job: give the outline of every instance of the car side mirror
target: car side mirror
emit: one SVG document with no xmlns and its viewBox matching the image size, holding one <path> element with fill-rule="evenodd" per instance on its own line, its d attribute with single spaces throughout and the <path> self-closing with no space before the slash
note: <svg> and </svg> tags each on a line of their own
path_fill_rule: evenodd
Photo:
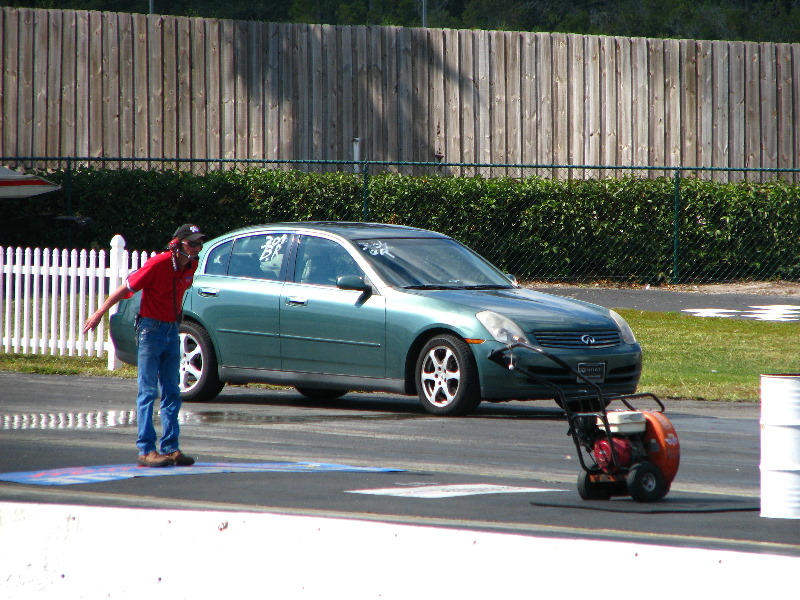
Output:
<svg viewBox="0 0 800 600">
<path fill-rule="evenodd" d="M 372 290 L 371 286 L 367 283 L 363 277 L 352 275 L 339 276 L 336 284 L 339 289 L 351 290 L 365 292 L 371 292 Z"/>
<path fill-rule="evenodd" d="M 518 283 L 515 275 L 509 273 L 505 273 L 505 276 L 511 283 L 516 285 Z"/>
</svg>

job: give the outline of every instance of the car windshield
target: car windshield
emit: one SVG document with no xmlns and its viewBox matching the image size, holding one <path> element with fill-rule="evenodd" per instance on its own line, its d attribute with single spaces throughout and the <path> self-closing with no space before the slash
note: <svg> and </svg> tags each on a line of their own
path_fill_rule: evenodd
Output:
<svg viewBox="0 0 800 600">
<path fill-rule="evenodd" d="M 389 238 L 357 240 L 356 243 L 384 280 L 391 285 L 414 289 L 503 289 L 513 287 L 509 279 L 492 265 L 469 249 L 453 240 L 437 238 Z"/>
</svg>

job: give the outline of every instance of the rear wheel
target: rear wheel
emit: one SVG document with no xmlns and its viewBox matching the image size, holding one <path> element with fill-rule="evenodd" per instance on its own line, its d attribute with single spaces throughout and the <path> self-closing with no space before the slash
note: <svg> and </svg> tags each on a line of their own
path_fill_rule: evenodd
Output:
<svg viewBox="0 0 800 600">
<path fill-rule="evenodd" d="M 467 414 L 474 410 L 481 402 L 477 368 L 471 350 L 463 339 L 450 335 L 441 335 L 431 339 L 423 348 L 418 358 L 416 368 L 416 384 L 419 398 L 424 408 L 430 413 L 442 416 L 458 416 Z"/>
<path fill-rule="evenodd" d="M 216 397 L 225 385 L 219 378 L 216 356 L 208 332 L 201 326 L 189 320 L 180 324 L 180 334 L 181 356 L 179 387 L 181 391 L 181 398 L 186 401 L 207 401 Z"/>
<path fill-rule="evenodd" d="M 612 497 L 611 490 L 611 485 L 605 483 L 597 482 L 591 480 L 591 475 L 599 473 L 599 471 L 594 471 L 588 472 L 584 470 L 579 473 L 577 483 L 578 493 L 583 500 L 608 500 Z"/>
<path fill-rule="evenodd" d="M 296 387 L 295 389 L 302 395 L 313 400 L 334 400 L 339 398 L 348 393 L 348 390 L 341 390 L 318 388 Z"/>
</svg>

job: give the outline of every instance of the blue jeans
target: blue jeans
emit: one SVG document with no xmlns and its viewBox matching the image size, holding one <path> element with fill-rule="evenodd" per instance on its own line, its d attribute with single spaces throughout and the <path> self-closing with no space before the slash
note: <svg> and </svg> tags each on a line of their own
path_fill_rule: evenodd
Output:
<svg viewBox="0 0 800 600">
<path fill-rule="evenodd" d="M 141 318 L 137 332 L 138 346 L 138 380 L 137 413 L 138 433 L 137 446 L 141 456 L 157 449 L 156 443 L 157 439 L 153 422 L 154 404 L 159 395 L 159 383 L 161 396 L 160 413 L 162 432 L 160 444 L 162 454 L 166 454 L 179 450 L 179 425 L 178 420 L 181 401 L 179 385 L 181 352 L 178 324 L 174 322 L 164 322 L 148 318 Z"/>
</svg>

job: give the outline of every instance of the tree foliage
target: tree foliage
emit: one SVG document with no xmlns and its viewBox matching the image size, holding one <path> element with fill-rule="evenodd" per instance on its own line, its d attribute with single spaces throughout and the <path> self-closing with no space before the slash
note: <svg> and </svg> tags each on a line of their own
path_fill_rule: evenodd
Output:
<svg viewBox="0 0 800 600">
<path fill-rule="evenodd" d="M 619 0 L 463 0 L 427 0 L 425 4 L 428 27 L 551 32 L 641 37 L 794 43 L 800 41 L 800 0 Z M 279 22 L 315 23 L 339 25 L 374 25 L 416 27 L 422 26 L 423 0 L 233 0 L 223 3 L 212 0 L 153 0 L 155 13 L 188 16 Z M 150 0 L 0 0 L 0 5 L 7 6 L 147 13 L 150 5 Z"/>
</svg>

